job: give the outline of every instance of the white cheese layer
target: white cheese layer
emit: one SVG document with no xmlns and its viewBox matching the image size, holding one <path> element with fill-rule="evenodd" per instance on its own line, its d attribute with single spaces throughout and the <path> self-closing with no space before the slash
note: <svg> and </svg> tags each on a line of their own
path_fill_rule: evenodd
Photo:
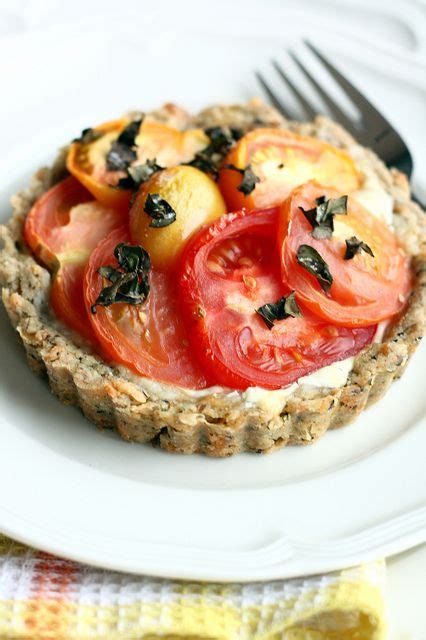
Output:
<svg viewBox="0 0 426 640">
<path fill-rule="evenodd" d="M 360 204 L 390 227 L 393 228 L 393 198 L 383 187 L 376 175 L 371 174 L 365 177 L 362 187 L 352 194 L 352 197 L 356 199 Z"/>
</svg>

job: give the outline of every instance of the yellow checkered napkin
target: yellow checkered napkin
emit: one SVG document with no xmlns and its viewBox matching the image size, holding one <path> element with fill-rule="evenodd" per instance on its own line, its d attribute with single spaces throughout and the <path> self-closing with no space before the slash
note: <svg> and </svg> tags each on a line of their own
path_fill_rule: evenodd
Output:
<svg viewBox="0 0 426 640">
<path fill-rule="evenodd" d="M 332 640 L 381 640 L 385 638 L 383 597 L 385 566 L 380 562 L 320 576 L 263 583 L 241 584 L 205 584 L 135 576 L 97 569 L 61 559 L 30 549 L 0 535 L 0 639 L 53 640 L 139 640 L 158 637 L 219 639 L 224 640 Z"/>
</svg>

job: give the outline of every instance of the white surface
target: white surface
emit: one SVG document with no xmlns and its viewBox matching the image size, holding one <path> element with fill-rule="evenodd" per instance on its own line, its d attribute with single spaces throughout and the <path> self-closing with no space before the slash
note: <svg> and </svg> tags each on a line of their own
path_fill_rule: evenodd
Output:
<svg viewBox="0 0 426 640">
<path fill-rule="evenodd" d="M 244 456 L 222 461 L 196 457 L 180 459 L 149 448 L 123 443 L 111 434 L 98 432 L 73 409 L 61 407 L 42 382 L 31 375 L 2 313 L 0 480 L 9 494 L 0 498 L 0 529 L 42 548 L 107 566 L 167 575 L 251 579 L 318 571 L 396 551 L 424 539 L 426 484 L 424 465 L 425 433 L 418 420 L 426 411 L 420 380 L 424 380 L 424 354 L 417 353 L 404 378 L 378 406 L 372 408 L 353 425 L 328 435 L 312 448 L 288 448 L 267 457 Z M 7 217 L 6 199 L 55 148 L 85 127 L 132 107 L 148 108 L 171 98 L 195 108 L 211 102 L 245 98 L 259 92 L 250 71 L 257 66 L 267 73 L 270 54 L 289 64 L 282 43 L 298 45 L 297 34 L 308 35 L 333 55 L 337 52 L 342 67 L 402 132 L 414 153 L 417 177 L 426 171 L 421 141 L 425 138 L 425 110 L 424 11 L 419 3 L 348 3 L 318 2 L 280 3 L 272 1 L 260 13 L 255 2 L 235 3 L 227 8 L 225 21 L 218 2 L 197 9 L 161 3 L 138 14 L 136 4 L 126 3 L 126 15 L 114 20 L 114 29 L 109 28 L 109 3 L 86 3 L 82 18 L 81 3 L 26 3 L 0 3 L 0 56 L 9 63 L 1 68 L 0 134 L 4 149 L 11 149 L 1 159 L 2 210 Z M 67 23 L 57 28 L 58 16 Z M 327 14 L 327 33 L 321 29 Z M 336 537 L 343 543 L 324 542 Z M 386 523 L 394 517 L 394 530 Z"/>
<path fill-rule="evenodd" d="M 422 545 L 389 559 L 387 563 L 387 601 L 389 624 L 389 640 L 426 640 L 426 609 L 425 605 L 426 593 L 426 545 Z"/>
</svg>

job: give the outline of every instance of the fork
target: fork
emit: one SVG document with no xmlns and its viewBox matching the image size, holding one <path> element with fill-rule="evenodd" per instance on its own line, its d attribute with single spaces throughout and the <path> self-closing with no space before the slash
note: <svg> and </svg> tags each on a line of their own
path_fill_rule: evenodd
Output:
<svg viewBox="0 0 426 640">
<path fill-rule="evenodd" d="M 360 143 L 372 149 L 384 162 L 389 167 L 395 167 L 406 175 L 410 180 L 413 169 L 413 162 L 411 154 L 403 139 L 392 126 L 352 83 L 326 58 L 309 42 L 305 40 L 305 44 L 327 70 L 337 84 L 356 108 L 359 115 L 357 120 L 352 119 L 328 94 L 305 66 L 293 52 L 289 51 L 290 56 L 296 65 L 307 79 L 333 115 L 335 120 L 345 127 Z M 272 64 L 280 78 L 296 98 L 307 116 L 312 119 L 317 115 L 317 111 L 314 107 L 293 82 L 276 60 L 272 60 Z M 256 71 L 255 75 L 271 102 L 285 118 L 293 119 L 282 101 L 266 81 L 260 72 Z M 412 199 L 424 209 L 424 205 L 412 194 Z"/>
</svg>

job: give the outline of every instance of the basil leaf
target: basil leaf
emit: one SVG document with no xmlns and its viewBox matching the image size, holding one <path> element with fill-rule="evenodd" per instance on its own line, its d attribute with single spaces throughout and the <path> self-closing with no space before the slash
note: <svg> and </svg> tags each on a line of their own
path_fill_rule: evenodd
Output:
<svg viewBox="0 0 426 640">
<path fill-rule="evenodd" d="M 209 155 L 215 152 L 225 155 L 237 140 L 238 140 L 242 137 L 243 133 L 240 129 L 216 126 L 204 129 L 204 131 L 211 141 L 209 145 L 206 149 L 202 150 Z"/>
<path fill-rule="evenodd" d="M 345 260 L 350 260 L 358 253 L 362 250 L 374 258 L 374 254 L 371 248 L 364 242 L 360 240 L 354 236 L 353 236 L 345 241 L 346 245 L 346 251 L 344 257 Z"/>
<path fill-rule="evenodd" d="M 161 198 L 160 194 L 148 194 L 144 206 L 144 210 L 152 219 L 149 227 L 162 228 L 168 226 L 176 220 L 176 213 L 167 201 Z"/>
<path fill-rule="evenodd" d="M 286 298 L 285 302 L 284 309 L 287 316 L 296 317 L 301 317 L 302 315 L 301 311 L 296 301 L 295 296 L 295 290 Z"/>
<path fill-rule="evenodd" d="M 327 264 L 318 252 L 312 247 L 303 243 L 298 250 L 296 256 L 298 263 L 310 273 L 315 276 L 324 291 L 327 292 L 332 285 L 333 279 Z"/>
<path fill-rule="evenodd" d="M 282 297 L 274 303 L 268 303 L 256 309 L 256 314 L 257 312 L 270 330 L 277 320 L 282 320 L 288 317 L 301 317 L 302 315 L 301 311 L 295 299 L 295 292 L 293 291 L 288 297 Z"/>
<path fill-rule="evenodd" d="M 138 245 L 134 246 L 120 242 L 114 249 L 114 255 L 118 263 L 118 268 L 107 266 L 103 266 L 98 269 L 98 273 L 104 278 L 110 281 L 111 284 L 104 287 L 99 294 L 97 299 L 91 308 L 92 313 L 96 313 L 96 306 L 110 306 L 111 304 L 121 302 L 133 305 L 142 304 L 146 299 L 149 293 L 150 288 L 149 281 L 150 259 L 148 254 L 143 248 Z"/>
<path fill-rule="evenodd" d="M 243 169 L 239 168 L 231 164 L 227 164 L 223 167 L 239 172 L 243 176 L 242 180 L 236 188 L 246 196 L 250 194 L 255 188 L 256 184 L 260 182 L 260 178 L 253 172 L 250 164 Z"/>
<path fill-rule="evenodd" d="M 347 215 L 347 202 L 348 196 L 342 196 L 338 198 L 326 200 L 325 195 L 316 199 L 316 207 L 306 211 L 303 207 L 298 207 L 302 212 L 313 228 L 312 236 L 317 239 L 327 239 L 331 237 L 334 230 L 334 215 Z"/>
<path fill-rule="evenodd" d="M 139 190 L 140 185 L 147 181 L 153 175 L 157 172 L 163 170 L 164 168 L 156 163 L 155 159 L 151 160 L 148 159 L 144 164 L 128 166 L 127 171 L 127 176 L 119 180 L 117 187 L 121 189 L 130 189 L 134 191 Z"/>
<path fill-rule="evenodd" d="M 131 121 L 123 130 L 117 138 L 117 142 L 131 148 L 131 147 L 135 146 L 135 141 L 140 129 L 141 123 L 142 125 L 143 118 Z"/>
<path fill-rule="evenodd" d="M 148 271 L 151 266 L 149 255 L 145 249 L 138 245 L 130 245 L 123 243 L 119 243 L 114 250 L 114 255 L 122 269 L 127 272 L 138 271 Z"/>
<path fill-rule="evenodd" d="M 109 171 L 125 171 L 131 163 L 135 161 L 137 157 L 136 152 L 132 149 L 114 140 L 106 157 L 106 166 Z"/>
<path fill-rule="evenodd" d="M 211 175 L 217 181 L 219 174 L 219 169 L 216 162 L 210 157 L 202 152 L 198 152 L 190 162 L 186 163 L 188 166 L 192 166 L 206 173 Z"/>
<path fill-rule="evenodd" d="M 83 144 L 87 144 L 92 142 L 100 138 L 103 134 L 95 129 L 91 128 L 85 128 L 79 137 L 73 139 L 72 142 L 78 142 Z"/>
<path fill-rule="evenodd" d="M 217 181 L 219 174 L 219 169 L 230 148 L 242 137 L 243 131 L 237 128 L 221 127 L 210 127 L 203 130 L 209 138 L 209 144 L 201 151 L 195 154 L 194 158 L 186 164 L 194 167 L 210 175 Z"/>
<path fill-rule="evenodd" d="M 112 142 L 110 149 L 106 157 L 106 166 L 109 171 L 126 171 L 132 162 L 136 161 L 137 155 L 135 149 L 134 149 L 136 137 L 138 135 L 142 119 L 138 119 L 129 123 L 123 130 L 115 141 Z"/>
</svg>

